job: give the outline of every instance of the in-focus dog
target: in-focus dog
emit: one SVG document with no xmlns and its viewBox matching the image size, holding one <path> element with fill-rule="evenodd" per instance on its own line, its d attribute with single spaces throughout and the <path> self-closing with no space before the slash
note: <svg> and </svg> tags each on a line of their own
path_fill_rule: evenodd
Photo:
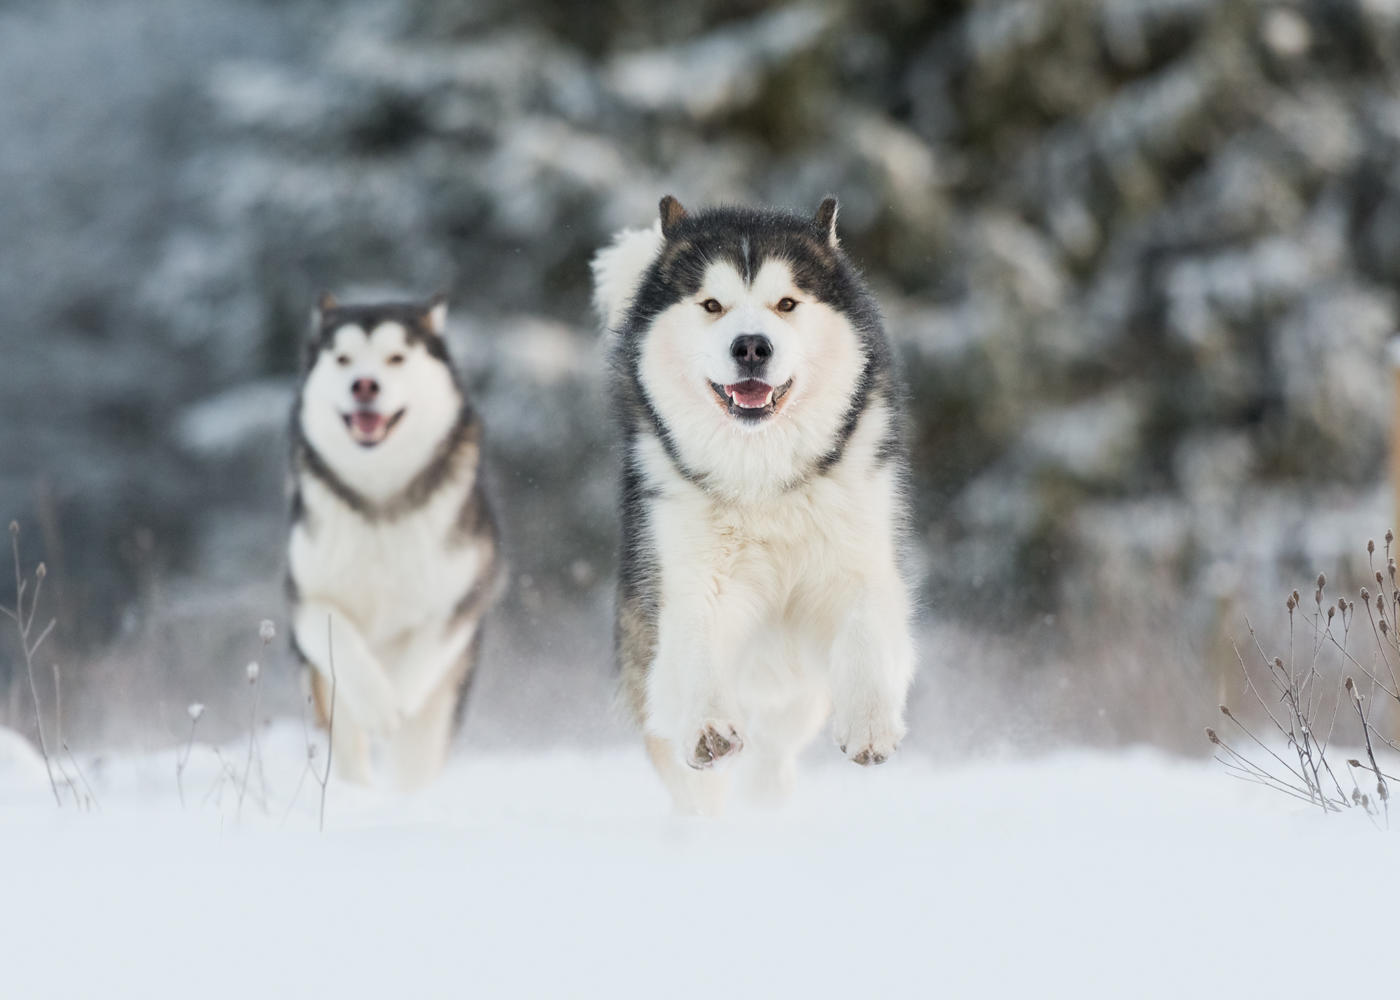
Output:
<svg viewBox="0 0 1400 1000">
<path fill-rule="evenodd" d="M 595 301 L 611 336 L 612 397 L 623 426 L 622 536 L 616 638 L 625 694 L 644 728 L 650 755 L 682 811 L 714 813 L 724 806 L 730 759 L 760 797 L 787 793 L 798 754 L 830 717 L 835 744 L 856 764 L 880 764 L 894 752 L 905 732 L 904 705 L 914 669 L 909 588 L 901 570 L 907 464 L 902 437 L 902 392 L 876 302 L 836 239 L 836 199 L 826 199 L 812 217 L 749 208 L 717 208 L 690 214 L 669 196 L 653 229 L 625 231 L 594 258 Z"/>
<path fill-rule="evenodd" d="M 308 670 L 316 709 L 323 725 L 330 720 L 333 654 L 335 703 L 333 757 L 338 775 L 366 783 L 372 776 L 372 749 L 380 748 L 396 784 L 405 788 L 419 786 L 440 771 L 458 720 L 480 644 L 483 618 L 496 597 L 502 578 L 496 530 L 481 483 L 481 428 L 448 357 L 445 341 L 446 305 L 441 297 L 425 304 L 340 305 L 326 295 L 315 312 L 306 370 L 293 414 L 292 501 L 289 570 L 294 646 Z"/>
</svg>

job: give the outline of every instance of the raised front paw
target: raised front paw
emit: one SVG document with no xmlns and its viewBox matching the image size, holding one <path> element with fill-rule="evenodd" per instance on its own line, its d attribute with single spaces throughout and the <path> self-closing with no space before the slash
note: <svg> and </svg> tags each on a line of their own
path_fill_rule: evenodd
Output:
<svg viewBox="0 0 1400 1000">
<path fill-rule="evenodd" d="M 685 761 L 690 767 L 698 769 L 708 768 L 724 758 L 736 754 L 743 749 L 744 743 L 735 727 L 727 723 L 716 721 L 710 721 L 703 724 L 696 735 L 685 744 L 689 749 Z"/>
<path fill-rule="evenodd" d="M 891 745 L 879 747 L 873 744 L 864 746 L 852 753 L 848 751 L 847 747 L 842 747 L 843 753 L 847 753 L 850 760 L 862 766 L 883 764 L 897 749 L 897 745 Z"/>
<path fill-rule="evenodd" d="M 906 729 L 898 718 L 864 719 L 837 728 L 836 739 L 841 751 L 848 759 L 862 766 L 883 764 L 897 749 Z"/>
</svg>

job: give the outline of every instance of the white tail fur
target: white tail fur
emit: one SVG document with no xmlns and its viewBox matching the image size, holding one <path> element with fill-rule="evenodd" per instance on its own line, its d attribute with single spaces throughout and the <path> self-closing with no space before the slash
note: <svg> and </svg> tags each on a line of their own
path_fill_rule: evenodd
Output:
<svg viewBox="0 0 1400 1000">
<path fill-rule="evenodd" d="M 619 231 L 609 245 L 596 253 L 592 262 L 594 282 L 594 306 L 608 333 L 613 333 L 619 330 L 647 269 L 655 259 L 663 243 L 660 221 L 648 229 L 630 229 Z"/>
</svg>

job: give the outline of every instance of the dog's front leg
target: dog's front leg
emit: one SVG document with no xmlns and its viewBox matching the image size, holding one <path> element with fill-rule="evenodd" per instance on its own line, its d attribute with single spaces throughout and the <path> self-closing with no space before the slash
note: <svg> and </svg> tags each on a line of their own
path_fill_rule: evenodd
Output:
<svg viewBox="0 0 1400 1000">
<path fill-rule="evenodd" d="M 904 707 L 914 668 L 914 650 L 910 631 L 907 593 L 893 567 L 883 578 L 867 584 L 854 597 L 833 643 L 831 668 L 833 711 L 833 734 L 843 754 L 860 765 L 883 763 L 894 751 L 905 734 Z"/>
<path fill-rule="evenodd" d="M 710 595 L 691 592 L 667 596 L 659 618 L 656 655 L 647 677 L 646 730 L 668 741 L 686 764 L 693 768 L 707 768 L 743 749 L 743 739 L 721 653 L 724 620 L 722 603 Z"/>
<path fill-rule="evenodd" d="M 300 604 L 296 609 L 293 625 L 297 645 L 313 668 L 324 677 L 327 685 L 334 684 L 335 697 L 342 700 L 355 722 L 374 736 L 390 736 L 399 728 L 402 718 L 399 694 L 358 628 L 335 605 L 313 600 Z"/>
</svg>

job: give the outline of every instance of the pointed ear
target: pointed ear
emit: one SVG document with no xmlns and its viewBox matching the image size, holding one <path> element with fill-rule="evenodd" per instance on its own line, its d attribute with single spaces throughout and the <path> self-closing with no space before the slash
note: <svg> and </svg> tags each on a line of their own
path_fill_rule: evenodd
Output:
<svg viewBox="0 0 1400 1000">
<path fill-rule="evenodd" d="M 328 292 L 323 290 L 318 297 L 316 305 L 311 312 L 309 333 L 313 343 L 319 339 L 322 329 L 325 313 L 337 307 L 337 300 Z"/>
<path fill-rule="evenodd" d="M 661 199 L 659 207 L 662 233 L 665 238 L 669 239 L 674 235 L 674 231 L 677 226 L 687 215 L 685 208 L 675 197 L 668 195 Z"/>
<path fill-rule="evenodd" d="M 813 219 L 813 223 L 823 234 L 832 247 L 837 247 L 838 239 L 836 232 L 836 224 L 838 212 L 838 202 L 836 197 L 828 196 L 819 204 Z"/>
<path fill-rule="evenodd" d="M 448 296 L 444 293 L 438 293 L 431 297 L 427 304 L 427 326 L 434 334 L 441 336 L 445 333 L 446 327 L 448 303 Z"/>
</svg>

